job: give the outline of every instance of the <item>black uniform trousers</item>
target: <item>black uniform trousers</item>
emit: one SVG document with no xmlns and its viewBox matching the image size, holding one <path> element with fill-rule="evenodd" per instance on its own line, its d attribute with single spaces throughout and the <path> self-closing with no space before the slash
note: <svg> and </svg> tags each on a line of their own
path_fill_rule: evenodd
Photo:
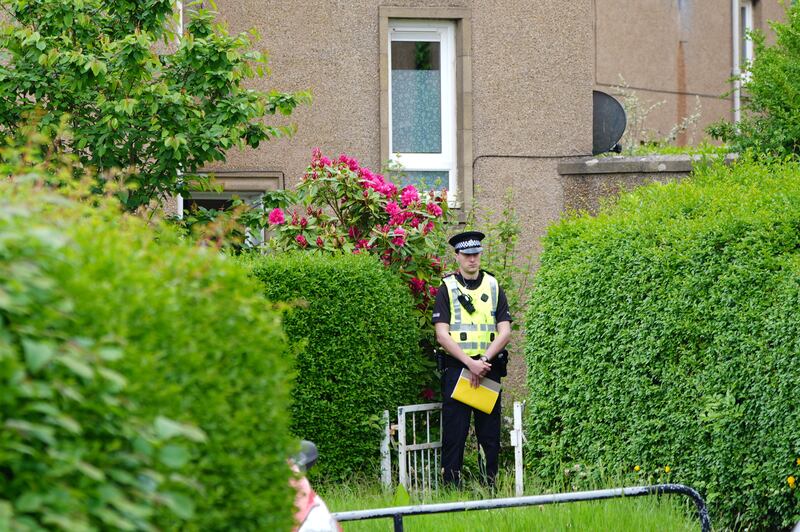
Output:
<svg viewBox="0 0 800 532">
<path fill-rule="evenodd" d="M 485 455 L 486 482 L 493 487 L 498 469 L 498 461 L 500 446 L 501 420 L 501 407 L 502 391 L 490 415 L 451 398 L 451 396 L 463 367 L 446 367 L 442 375 L 442 395 L 443 399 L 442 416 L 442 463 L 444 484 L 456 487 L 460 484 L 465 444 L 469 429 L 471 416 L 474 412 L 477 440 Z M 499 371 L 494 367 L 486 376 L 496 381 L 500 381 Z"/>
</svg>

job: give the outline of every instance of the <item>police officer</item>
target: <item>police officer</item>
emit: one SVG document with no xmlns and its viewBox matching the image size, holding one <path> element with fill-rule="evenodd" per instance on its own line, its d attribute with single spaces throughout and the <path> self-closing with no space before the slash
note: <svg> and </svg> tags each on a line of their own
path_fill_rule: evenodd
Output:
<svg viewBox="0 0 800 532">
<path fill-rule="evenodd" d="M 511 317 L 506 296 L 495 278 L 489 273 L 480 269 L 483 233 L 476 231 L 467 231 L 454 236 L 448 241 L 454 248 L 459 271 L 445 277 L 436 297 L 433 313 L 433 319 L 437 341 L 446 352 L 442 377 L 443 410 L 442 459 L 444 485 L 459 486 L 465 442 L 468 434 L 471 416 L 474 411 L 477 439 L 485 455 L 486 482 L 493 487 L 498 467 L 501 422 L 499 398 L 491 414 L 486 414 L 450 397 L 463 368 L 469 369 L 472 386 L 477 387 L 482 377 L 486 376 L 498 382 L 505 373 L 505 364 L 496 358 L 503 353 L 511 334 Z"/>
</svg>

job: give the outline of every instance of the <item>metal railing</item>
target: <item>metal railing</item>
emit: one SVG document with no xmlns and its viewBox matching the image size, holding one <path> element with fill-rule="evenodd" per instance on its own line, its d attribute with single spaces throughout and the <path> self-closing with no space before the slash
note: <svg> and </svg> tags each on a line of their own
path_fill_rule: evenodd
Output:
<svg viewBox="0 0 800 532">
<path fill-rule="evenodd" d="M 577 492 L 472 501 L 396 507 L 377 509 L 333 513 L 334 517 L 340 522 L 384 518 L 393 518 L 395 532 L 403 532 L 403 516 L 432 514 L 464 511 L 519 507 L 619 498 L 669 494 L 677 494 L 687 496 L 695 502 L 702 532 L 711 532 L 711 524 L 706 504 L 697 491 L 690 487 L 679 484 L 661 484 L 655 485 Z"/>
</svg>

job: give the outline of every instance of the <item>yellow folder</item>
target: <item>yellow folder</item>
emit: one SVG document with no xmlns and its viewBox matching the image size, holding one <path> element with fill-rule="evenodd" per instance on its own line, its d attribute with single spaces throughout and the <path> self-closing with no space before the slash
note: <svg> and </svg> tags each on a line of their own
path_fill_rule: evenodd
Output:
<svg viewBox="0 0 800 532">
<path fill-rule="evenodd" d="M 487 377 L 483 377 L 478 388 L 473 388 L 470 383 L 470 371 L 467 369 L 463 369 L 457 382 L 451 397 L 461 402 L 488 414 L 491 413 L 498 399 L 501 388 L 501 384 Z"/>
</svg>

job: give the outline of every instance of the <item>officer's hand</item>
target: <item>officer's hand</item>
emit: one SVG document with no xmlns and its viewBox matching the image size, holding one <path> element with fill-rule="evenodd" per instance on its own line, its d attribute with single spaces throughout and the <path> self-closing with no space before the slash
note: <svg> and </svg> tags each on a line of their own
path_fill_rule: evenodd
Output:
<svg viewBox="0 0 800 532">
<path fill-rule="evenodd" d="M 473 388 L 477 388 L 479 386 L 481 377 L 485 376 L 489 371 L 491 369 L 491 365 L 481 360 L 471 360 L 469 364 L 470 375 L 471 379 L 471 384 Z"/>
</svg>

